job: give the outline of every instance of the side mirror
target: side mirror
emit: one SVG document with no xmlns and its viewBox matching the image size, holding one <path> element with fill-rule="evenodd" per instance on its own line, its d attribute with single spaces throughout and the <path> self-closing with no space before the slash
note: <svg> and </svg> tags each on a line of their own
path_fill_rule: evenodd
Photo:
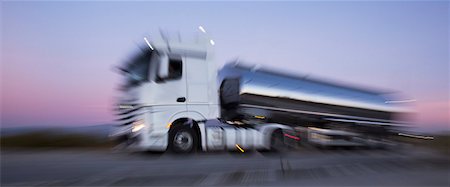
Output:
<svg viewBox="0 0 450 187">
<path fill-rule="evenodd" d="M 160 58 L 158 74 L 158 77 L 162 79 L 167 78 L 169 75 L 169 59 L 167 55 L 165 55 Z"/>
</svg>

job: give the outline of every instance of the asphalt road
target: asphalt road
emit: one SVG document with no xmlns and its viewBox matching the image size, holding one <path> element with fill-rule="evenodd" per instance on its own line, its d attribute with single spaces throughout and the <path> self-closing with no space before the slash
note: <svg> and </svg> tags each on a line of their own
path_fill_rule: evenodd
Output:
<svg viewBox="0 0 450 187">
<path fill-rule="evenodd" d="M 340 186 L 449 186 L 449 161 L 447 157 L 424 150 L 412 148 L 397 150 L 319 150 L 295 151 L 282 154 L 226 152 L 216 153 L 200 153 L 193 155 L 182 155 L 139 153 L 120 153 L 107 150 L 57 150 L 21 151 L 1 150 L 1 186 L 138 186 L 142 185 L 173 186 L 213 186 L 217 185 L 222 186 L 258 185 L 265 186 Z"/>
</svg>

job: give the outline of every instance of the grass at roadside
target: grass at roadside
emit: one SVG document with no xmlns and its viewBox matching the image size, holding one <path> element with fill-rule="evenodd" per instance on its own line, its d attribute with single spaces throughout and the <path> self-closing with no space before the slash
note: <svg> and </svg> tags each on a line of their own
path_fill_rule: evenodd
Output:
<svg viewBox="0 0 450 187">
<path fill-rule="evenodd" d="M 109 147 L 112 145 L 106 137 L 91 135 L 72 133 L 62 133 L 54 131 L 36 131 L 38 132 L 33 132 L 15 135 L 0 137 L 0 143 L 2 148 L 80 148 L 97 147 L 95 148 L 104 147 Z"/>
<path fill-rule="evenodd" d="M 444 153 L 448 155 L 450 155 L 450 134 L 440 134 L 433 136 L 435 138 L 431 140 L 418 139 L 416 138 L 404 137 L 398 137 L 398 141 L 399 141 L 410 144 L 416 146 L 424 147 L 430 149 Z"/>
</svg>

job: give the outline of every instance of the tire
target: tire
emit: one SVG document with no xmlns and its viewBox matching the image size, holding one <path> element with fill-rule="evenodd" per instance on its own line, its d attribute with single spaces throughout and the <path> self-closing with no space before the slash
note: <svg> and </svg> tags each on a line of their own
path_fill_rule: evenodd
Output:
<svg viewBox="0 0 450 187">
<path fill-rule="evenodd" d="M 178 153 L 190 153 L 195 152 L 198 145 L 197 146 L 198 143 L 197 136 L 193 129 L 191 129 L 186 127 L 183 127 L 175 129 L 170 133 L 169 140 L 169 148 L 171 152 Z"/>
<path fill-rule="evenodd" d="M 288 149 L 287 145 L 284 142 L 284 137 L 282 131 L 283 130 L 278 129 L 276 131 L 275 129 L 271 135 L 270 142 L 270 150 L 273 152 L 286 152 Z"/>
</svg>

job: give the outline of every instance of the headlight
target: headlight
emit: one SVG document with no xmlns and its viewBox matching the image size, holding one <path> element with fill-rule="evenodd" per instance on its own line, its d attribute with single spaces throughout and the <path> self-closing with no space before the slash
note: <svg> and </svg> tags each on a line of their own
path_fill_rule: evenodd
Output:
<svg viewBox="0 0 450 187">
<path fill-rule="evenodd" d="M 132 123 L 132 130 L 130 131 L 135 132 L 136 132 L 144 128 L 145 127 L 145 123 L 144 120 L 140 119 L 142 120 L 138 120 Z"/>
</svg>

